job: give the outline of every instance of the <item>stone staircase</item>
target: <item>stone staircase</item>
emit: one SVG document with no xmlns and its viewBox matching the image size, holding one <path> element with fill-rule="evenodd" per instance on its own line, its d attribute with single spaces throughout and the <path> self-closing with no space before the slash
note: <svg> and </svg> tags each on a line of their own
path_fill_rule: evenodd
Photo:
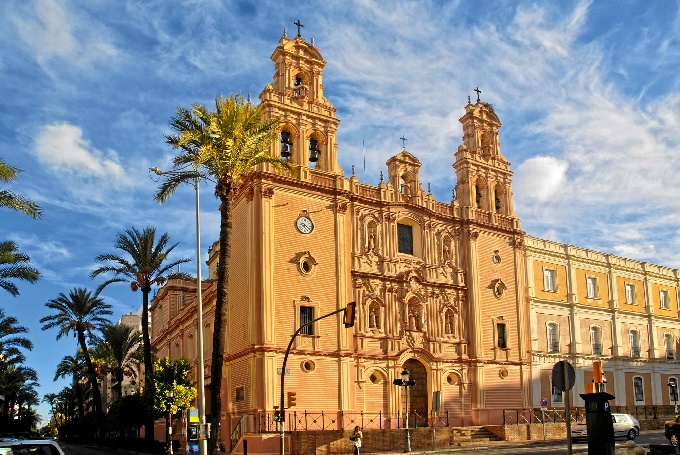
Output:
<svg viewBox="0 0 680 455">
<path fill-rule="evenodd" d="M 470 426 L 468 427 L 453 428 L 453 433 L 452 442 L 454 446 L 472 445 L 483 444 L 488 442 L 501 441 L 503 440 L 482 426 Z"/>
</svg>

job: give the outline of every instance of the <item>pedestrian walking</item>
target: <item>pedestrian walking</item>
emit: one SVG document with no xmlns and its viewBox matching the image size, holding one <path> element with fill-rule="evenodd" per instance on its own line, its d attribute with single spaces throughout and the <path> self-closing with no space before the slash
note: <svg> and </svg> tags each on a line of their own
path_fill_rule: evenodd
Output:
<svg viewBox="0 0 680 455">
<path fill-rule="evenodd" d="M 360 448 L 362 445 L 362 439 L 363 435 L 361 430 L 359 426 L 355 426 L 354 433 L 350 436 L 350 440 L 353 442 L 354 446 L 354 455 L 359 455 L 360 453 Z"/>
</svg>

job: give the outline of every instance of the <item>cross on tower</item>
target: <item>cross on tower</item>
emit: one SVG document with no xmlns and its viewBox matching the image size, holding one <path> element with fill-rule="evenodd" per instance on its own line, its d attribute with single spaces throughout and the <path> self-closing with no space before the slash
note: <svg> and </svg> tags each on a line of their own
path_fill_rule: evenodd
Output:
<svg viewBox="0 0 680 455">
<path fill-rule="evenodd" d="M 405 141 L 407 141 L 407 140 L 404 136 L 403 134 L 401 138 L 400 136 L 400 140 L 402 140 L 402 147 L 404 151 L 405 149 Z"/>
<path fill-rule="evenodd" d="M 481 101 L 480 100 L 480 97 L 481 91 L 478 87 L 478 85 L 474 90 L 476 93 L 477 91 L 477 102 Z"/>
<path fill-rule="evenodd" d="M 301 35 L 301 27 L 304 27 L 304 25 L 300 23 L 299 18 L 296 23 L 295 21 L 294 24 L 295 25 L 298 27 L 298 31 L 297 36 L 300 37 Z"/>
</svg>

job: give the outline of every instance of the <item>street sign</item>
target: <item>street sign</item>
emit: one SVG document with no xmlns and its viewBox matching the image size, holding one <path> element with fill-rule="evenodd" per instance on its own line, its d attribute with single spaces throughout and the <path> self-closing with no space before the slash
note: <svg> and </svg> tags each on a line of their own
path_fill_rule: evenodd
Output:
<svg viewBox="0 0 680 455">
<path fill-rule="evenodd" d="M 287 368 L 286 367 L 285 375 L 291 375 L 291 370 Z M 277 375 L 281 375 L 282 373 L 282 368 L 277 368 Z"/>
<path fill-rule="evenodd" d="M 546 399 L 545 397 L 541 399 L 541 408 L 543 409 L 547 409 L 548 403 L 547 397 Z"/>
<path fill-rule="evenodd" d="M 573 388 L 575 381 L 575 371 L 572 365 L 567 360 L 556 362 L 552 370 L 552 380 L 553 384 L 558 390 L 563 391 L 571 390 Z"/>
</svg>

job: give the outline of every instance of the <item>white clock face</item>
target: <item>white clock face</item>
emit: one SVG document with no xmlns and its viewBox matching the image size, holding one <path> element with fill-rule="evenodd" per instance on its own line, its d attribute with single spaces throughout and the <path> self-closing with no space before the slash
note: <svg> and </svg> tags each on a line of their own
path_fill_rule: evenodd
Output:
<svg viewBox="0 0 680 455">
<path fill-rule="evenodd" d="M 308 234 L 312 232 L 314 228 L 313 222 L 312 222 L 310 218 L 304 216 L 300 217 L 296 220 L 296 226 L 299 231 L 300 232 L 304 234 Z"/>
</svg>

